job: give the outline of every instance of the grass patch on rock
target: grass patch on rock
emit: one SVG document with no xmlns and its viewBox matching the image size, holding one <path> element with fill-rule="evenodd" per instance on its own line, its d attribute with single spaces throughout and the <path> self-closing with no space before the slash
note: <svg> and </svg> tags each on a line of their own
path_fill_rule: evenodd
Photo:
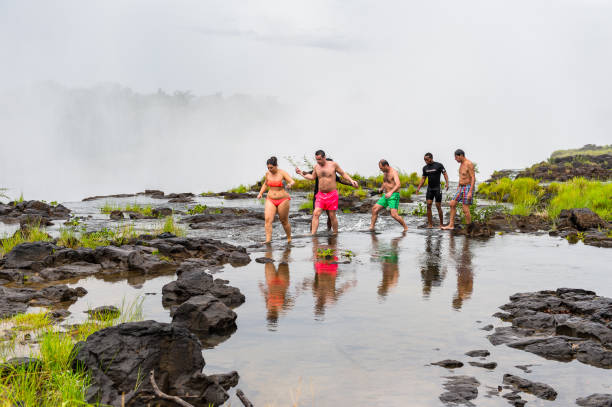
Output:
<svg viewBox="0 0 612 407">
<path fill-rule="evenodd" d="M 28 242 L 47 241 L 51 241 L 52 239 L 47 233 L 44 227 L 37 224 L 28 226 L 26 229 L 19 229 L 11 236 L 7 236 L 1 239 L 0 240 L 0 258 L 4 257 L 9 252 L 15 247 L 20 244 Z"/>
<path fill-rule="evenodd" d="M 135 213 L 139 213 L 145 216 L 153 216 L 153 208 L 151 205 L 129 204 L 123 206 L 112 204 L 107 202 L 100 208 L 100 212 L 104 214 L 109 214 L 114 211 L 129 212 Z"/>
<path fill-rule="evenodd" d="M 32 358 L 30 363 L 13 366 L 3 365 L 11 356 L 10 347 L 16 347 L 23 336 L 16 336 L 13 340 L 1 342 L 6 350 L 0 356 L 0 367 L 3 372 L 0 376 L 0 406 L 46 407 L 67 406 L 90 406 L 85 397 L 91 381 L 86 372 L 82 368 L 72 366 L 75 355 L 74 346 L 77 342 L 86 340 L 88 336 L 99 330 L 125 322 L 142 320 L 142 298 L 140 297 L 130 303 L 122 302 L 120 315 L 105 315 L 99 320 L 89 319 L 84 323 L 66 330 L 52 323 L 46 311 L 32 314 L 22 314 L 0 321 L 5 326 L 11 326 L 13 330 L 29 335 L 36 339 L 28 343 L 28 357 Z"/>
</svg>

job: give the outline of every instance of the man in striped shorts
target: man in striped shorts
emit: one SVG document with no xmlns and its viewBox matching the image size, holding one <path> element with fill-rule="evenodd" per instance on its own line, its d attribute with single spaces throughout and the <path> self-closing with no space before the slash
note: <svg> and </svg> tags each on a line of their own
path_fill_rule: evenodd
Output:
<svg viewBox="0 0 612 407">
<path fill-rule="evenodd" d="M 473 193 L 475 185 L 475 177 L 474 164 L 466 158 L 463 150 L 459 149 L 455 151 L 455 160 L 460 163 L 459 174 L 459 185 L 455 197 L 450 203 L 451 210 L 450 213 L 450 221 L 448 225 L 440 228 L 447 230 L 454 229 L 454 225 L 457 202 L 461 202 L 467 225 L 471 223 L 470 205 L 472 204 Z"/>
</svg>

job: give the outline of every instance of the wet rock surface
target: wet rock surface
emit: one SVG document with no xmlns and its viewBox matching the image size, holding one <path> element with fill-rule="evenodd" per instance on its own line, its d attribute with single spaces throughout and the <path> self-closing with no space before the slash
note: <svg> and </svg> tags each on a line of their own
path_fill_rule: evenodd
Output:
<svg viewBox="0 0 612 407">
<path fill-rule="evenodd" d="M 12 202 L 5 204 L 0 203 L 0 221 L 7 223 L 19 223 L 23 225 L 36 223 L 42 225 L 51 225 L 53 220 L 69 219 L 71 210 L 60 204 L 56 205 L 51 205 L 41 201 L 31 200 L 30 201 Z"/>
<path fill-rule="evenodd" d="M 470 400 L 477 398 L 478 394 L 478 387 L 480 386 L 480 382 L 473 377 L 467 376 L 450 376 L 444 378 L 449 379 L 442 385 L 446 391 L 439 396 L 440 401 L 447 405 L 455 405 L 460 404 L 468 406 L 475 406 Z"/>
<path fill-rule="evenodd" d="M 493 368 L 494 370 L 497 366 L 497 363 L 495 362 L 479 362 L 469 361 L 471 362 L 467 362 L 472 366 L 479 367 L 492 370 Z"/>
<path fill-rule="evenodd" d="M 603 394 L 598 393 L 585 397 L 576 399 L 576 404 L 580 406 L 587 407 L 612 407 L 612 394 Z"/>
<path fill-rule="evenodd" d="M 171 282 L 165 285 L 162 289 L 162 303 L 167 307 L 178 306 L 187 301 L 193 297 L 205 295 L 210 295 L 217 298 L 228 307 L 234 307 L 243 303 L 245 298 L 238 288 L 229 286 L 227 280 L 218 279 L 214 279 L 213 276 L 200 269 L 195 269 L 190 267 L 190 271 L 177 270 L 178 277 L 176 281 Z"/>
<path fill-rule="evenodd" d="M 537 382 L 534 382 L 514 375 L 508 374 L 503 375 L 503 383 L 511 386 L 515 388 L 516 390 L 529 393 L 534 395 L 539 398 L 547 400 L 555 400 L 557 396 L 557 392 L 550 386 L 546 384 Z"/>
<path fill-rule="evenodd" d="M 565 362 L 576 359 L 583 363 L 602 368 L 612 368 L 612 299 L 598 296 L 594 292 L 580 289 L 561 288 L 554 291 L 544 291 L 516 294 L 510 297 L 511 302 L 500 307 L 507 312 L 507 320 L 512 321 L 512 326 L 496 328 L 495 332 L 488 337 L 493 345 L 506 344 L 511 347 L 524 350 L 546 358 Z"/>
<path fill-rule="evenodd" d="M 183 303 L 172 312 L 172 323 L 175 325 L 185 327 L 199 336 L 209 334 L 219 334 L 221 335 L 233 332 L 236 328 L 236 322 L 237 315 L 233 311 L 217 298 L 209 295 L 202 295 L 193 297 Z"/>
<path fill-rule="evenodd" d="M 72 367 L 82 366 L 91 373 L 92 383 L 87 392 L 87 401 L 111 405 L 122 405 L 122 394 L 125 394 L 125 406 L 142 406 L 153 405 L 158 402 L 165 405 L 155 394 L 148 377 L 150 371 L 155 371 L 156 382 L 162 392 L 170 395 L 177 396 L 195 406 L 220 405 L 228 399 L 227 389 L 238 382 L 238 374 L 234 372 L 222 376 L 223 380 L 216 376 L 207 376 L 201 372 L 205 365 L 200 342 L 196 336 L 187 329 L 171 324 L 148 321 L 121 324 L 115 327 L 107 328 L 90 335 L 86 342 L 79 342 L 74 349 L 76 355 Z"/>
</svg>

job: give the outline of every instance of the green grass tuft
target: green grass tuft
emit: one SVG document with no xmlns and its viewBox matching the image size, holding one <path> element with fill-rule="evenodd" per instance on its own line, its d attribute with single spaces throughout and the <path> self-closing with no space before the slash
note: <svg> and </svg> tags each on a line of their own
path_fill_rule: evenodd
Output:
<svg viewBox="0 0 612 407">
<path fill-rule="evenodd" d="M 0 258 L 4 257 L 9 252 L 17 245 L 28 242 L 47 241 L 53 240 L 47 233 L 46 230 L 38 225 L 31 225 L 25 229 L 21 229 L 17 231 L 11 236 L 0 239 Z"/>
<path fill-rule="evenodd" d="M 207 208 L 207 206 L 205 205 L 198 204 L 191 208 L 187 211 L 189 213 L 187 214 L 193 215 L 203 213 Z"/>
<path fill-rule="evenodd" d="M 590 181 L 580 177 L 564 183 L 552 183 L 549 187 L 549 191 L 556 195 L 551 199 L 547 210 L 548 214 L 551 219 L 557 219 L 562 209 L 584 208 L 588 208 L 595 212 L 602 218 L 608 221 L 612 221 L 612 183 L 605 183 L 598 181 Z"/>
<path fill-rule="evenodd" d="M 157 234 L 166 233 L 171 233 L 177 236 L 184 237 L 186 234 L 186 230 L 177 224 L 172 216 L 168 216 L 159 227 L 156 231 Z"/>
</svg>

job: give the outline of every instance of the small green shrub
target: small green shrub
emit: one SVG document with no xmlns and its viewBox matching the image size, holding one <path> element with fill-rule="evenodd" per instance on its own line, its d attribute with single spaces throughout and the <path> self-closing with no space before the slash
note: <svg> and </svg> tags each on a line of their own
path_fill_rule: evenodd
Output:
<svg viewBox="0 0 612 407">
<path fill-rule="evenodd" d="M 203 213 L 207 208 L 207 206 L 205 205 L 198 204 L 192 208 L 190 208 L 187 212 L 192 215 Z"/>
<path fill-rule="evenodd" d="M 186 230 L 177 224 L 172 216 L 168 216 L 156 231 L 158 234 L 165 233 L 171 233 L 177 236 L 182 237 L 186 235 Z"/>
</svg>

